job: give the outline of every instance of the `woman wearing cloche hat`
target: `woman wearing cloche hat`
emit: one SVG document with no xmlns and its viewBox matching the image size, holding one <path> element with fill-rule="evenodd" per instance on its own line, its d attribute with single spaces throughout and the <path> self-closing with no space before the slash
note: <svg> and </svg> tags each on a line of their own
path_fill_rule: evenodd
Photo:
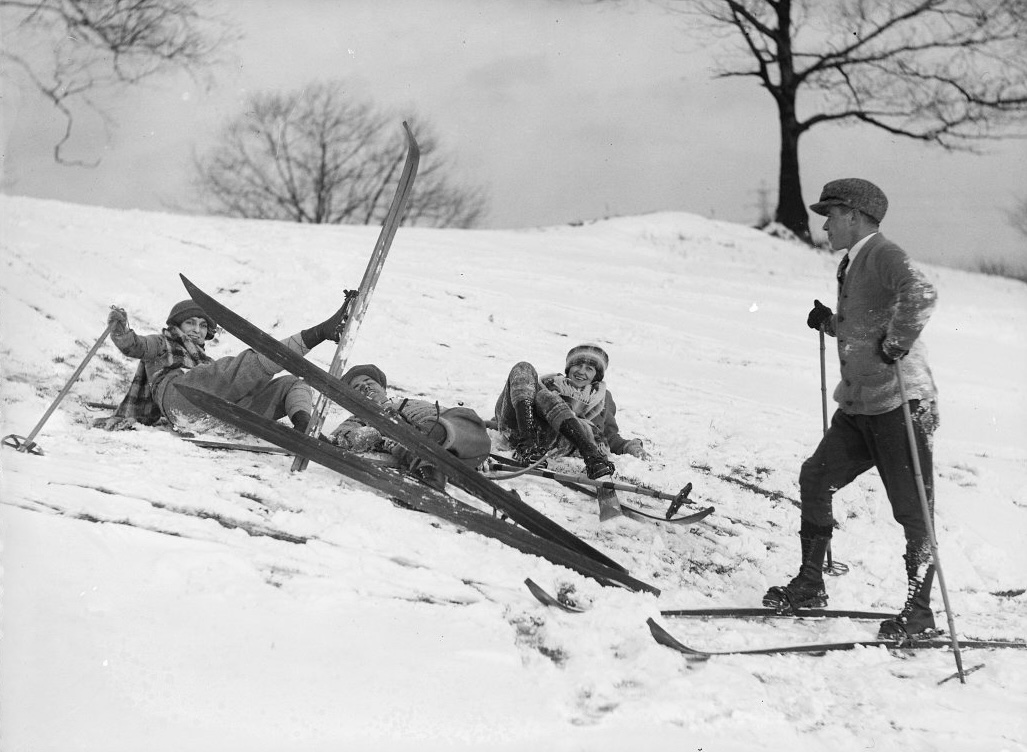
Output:
<svg viewBox="0 0 1027 752">
<path fill-rule="evenodd" d="M 184 422 L 204 418 L 205 414 L 186 399 L 175 386 L 183 384 L 209 392 L 275 420 L 287 416 L 298 430 L 305 431 L 311 418 L 312 400 L 311 389 L 293 374 L 273 378 L 282 368 L 249 348 L 238 355 L 212 359 L 205 351 L 206 342 L 214 337 L 217 323 L 192 300 L 183 300 L 173 305 L 166 319 L 166 326 L 160 333 L 141 335 L 130 329 L 125 309 L 112 306 L 107 323 L 112 324 L 111 339 L 123 355 L 141 360 L 127 394 L 112 417 L 99 420 L 98 424 L 110 429 L 129 427 L 135 422 L 151 425 L 163 418 L 180 427 Z M 338 330 L 344 320 L 344 307 L 323 322 L 281 341 L 291 349 L 303 355 L 326 339 L 338 339 Z"/>
</svg>

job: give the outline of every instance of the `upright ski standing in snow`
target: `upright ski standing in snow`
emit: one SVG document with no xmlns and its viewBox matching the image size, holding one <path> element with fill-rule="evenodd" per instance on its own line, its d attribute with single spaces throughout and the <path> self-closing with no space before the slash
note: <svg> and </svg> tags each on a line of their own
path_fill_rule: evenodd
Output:
<svg viewBox="0 0 1027 752">
<path fill-rule="evenodd" d="M 348 313 L 328 373 L 337 378 L 343 373 L 354 343 L 400 222 L 417 172 L 420 154 L 419 147 L 408 125 L 405 121 L 403 125 L 407 141 L 406 157 L 402 173 L 393 199 L 358 289 L 354 295 L 347 290 Z M 325 414 L 329 400 L 322 392 L 313 406 L 313 413 L 307 431 L 309 436 L 317 436 L 324 424 Z M 303 456 L 297 456 L 292 463 L 292 471 L 303 471 L 309 463 Z"/>
</svg>

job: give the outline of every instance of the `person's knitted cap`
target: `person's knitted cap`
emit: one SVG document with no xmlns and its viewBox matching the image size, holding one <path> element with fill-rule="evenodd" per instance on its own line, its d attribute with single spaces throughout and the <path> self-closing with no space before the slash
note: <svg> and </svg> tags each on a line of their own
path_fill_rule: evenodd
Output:
<svg viewBox="0 0 1027 752">
<path fill-rule="evenodd" d="M 858 210 L 869 216 L 879 223 L 884 219 L 888 206 L 888 201 L 883 191 L 873 183 L 859 178 L 847 178 L 830 181 L 824 186 L 818 202 L 810 206 L 811 211 L 827 217 L 831 206 L 842 205 Z"/>
<path fill-rule="evenodd" d="M 172 308 L 165 323 L 169 326 L 174 326 L 178 327 L 183 322 L 191 318 L 203 318 L 207 323 L 208 328 L 205 339 L 210 340 L 215 336 L 217 325 L 213 318 L 208 315 L 191 299 L 187 299 L 176 303 Z"/>
<path fill-rule="evenodd" d="M 587 343 L 573 347 L 567 354 L 564 374 L 568 374 L 572 366 L 579 363 L 588 363 L 595 367 L 596 371 L 594 382 L 602 381 L 608 368 L 609 358 L 606 352 L 598 345 Z"/>
<path fill-rule="evenodd" d="M 343 383 L 350 385 L 358 376 L 366 376 L 381 385 L 383 389 L 387 388 L 387 378 L 383 371 L 375 365 L 371 364 L 363 364 L 351 367 L 342 377 Z"/>
</svg>

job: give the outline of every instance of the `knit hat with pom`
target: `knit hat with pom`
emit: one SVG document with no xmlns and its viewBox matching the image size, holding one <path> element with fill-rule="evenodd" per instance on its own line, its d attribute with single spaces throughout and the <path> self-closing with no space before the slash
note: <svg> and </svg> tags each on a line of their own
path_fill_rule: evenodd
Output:
<svg viewBox="0 0 1027 752">
<path fill-rule="evenodd" d="M 587 363 L 595 367 L 596 375 L 593 381 L 597 383 L 603 380 L 609 363 L 609 358 L 606 352 L 599 346 L 595 344 L 581 344 L 571 349 L 568 353 L 566 359 L 565 374 L 569 374 L 570 368 L 574 365 L 580 363 Z"/>
<path fill-rule="evenodd" d="M 216 322 L 208 315 L 191 299 L 187 299 L 179 302 L 174 305 L 171 310 L 166 321 L 167 326 L 174 326 L 178 327 L 181 323 L 190 318 L 203 318 L 207 323 L 208 328 L 205 339 L 210 340 L 214 338 L 216 332 L 217 326 Z"/>
</svg>

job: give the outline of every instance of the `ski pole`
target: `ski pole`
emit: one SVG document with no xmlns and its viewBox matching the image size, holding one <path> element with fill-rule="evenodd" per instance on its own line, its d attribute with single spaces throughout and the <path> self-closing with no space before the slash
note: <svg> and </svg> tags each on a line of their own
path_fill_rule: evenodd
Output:
<svg viewBox="0 0 1027 752">
<path fill-rule="evenodd" d="M 828 430 L 828 412 L 827 399 L 826 376 L 826 355 L 825 336 L 822 328 L 819 332 L 820 366 L 821 384 L 823 433 L 826 434 Z"/>
<path fill-rule="evenodd" d="M 26 438 L 13 434 L 5 436 L 2 440 L 3 445 L 14 447 L 18 452 L 28 452 L 39 455 L 43 454 L 42 450 L 35 444 L 34 439 L 73 385 L 114 327 L 116 323 L 110 322 L 73 374 L 39 421 Z"/>
<path fill-rule="evenodd" d="M 828 419 L 828 411 L 826 377 L 826 350 L 824 330 L 820 328 L 819 336 L 821 394 L 823 434 L 826 435 L 829 426 Z M 849 569 L 848 565 L 840 562 L 834 562 L 830 540 L 828 542 L 826 553 L 826 563 L 822 571 L 830 575 L 838 576 L 848 573 Z"/>
<path fill-rule="evenodd" d="M 950 638 L 953 649 L 956 667 L 961 683 L 966 684 L 953 613 L 951 608 L 939 554 L 938 545 L 923 477 L 922 470 L 911 413 L 906 395 L 905 385 L 899 361 L 895 361 L 895 368 L 910 449 L 914 473 L 925 526 L 929 539 L 936 572 L 946 612 Z"/>
</svg>

